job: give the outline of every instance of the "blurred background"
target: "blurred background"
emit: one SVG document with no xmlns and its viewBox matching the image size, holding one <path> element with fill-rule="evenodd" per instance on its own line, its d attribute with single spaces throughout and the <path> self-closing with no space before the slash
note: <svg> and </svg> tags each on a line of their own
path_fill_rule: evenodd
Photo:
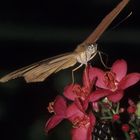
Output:
<svg viewBox="0 0 140 140">
<path fill-rule="evenodd" d="M 0 76 L 24 66 L 28 65 L 34 62 L 66 52 L 73 51 L 77 45 L 83 41 L 96 27 L 104 17 L 107 14 L 121 1 L 119 0 L 69 0 L 71 1 L 61 0 L 57 1 L 53 0 L 33 0 L 35 1 L 27 0 L 11 0 L 13 1 L 7 0 L 1 2 L 0 7 Z M 50 116 L 46 108 L 49 102 L 54 100 L 55 96 L 62 93 L 65 86 L 71 82 L 71 70 L 74 68 L 69 68 L 51 76 L 48 79 L 41 83 L 36 83 L 28 84 L 21 78 L 0 84 L 0 139 L 3 140 L 51 140 L 53 139 L 70 140 L 70 124 L 65 121 L 58 126 L 58 127 L 51 131 L 49 135 L 45 134 L 44 127 L 47 120 Z M 139 17 L 140 15 L 139 9 L 140 1 L 138 0 L 131 0 L 130 2 L 117 18 L 113 22 L 97 42 L 100 50 L 108 55 L 107 65 L 111 66 L 112 63 L 117 59 L 124 58 L 128 63 L 128 72 L 140 72 L 140 25 Z M 136 101 L 139 99 L 140 91 L 139 83 L 134 88 L 130 88 L 126 97 L 130 96 Z M 97 57 L 91 61 L 91 64 L 97 66 L 102 66 L 100 59 Z M 80 76 L 83 69 L 80 69 L 75 73 L 77 81 L 81 81 Z M 131 11 L 133 13 L 129 18 L 116 27 L 120 22 L 128 16 Z"/>
</svg>

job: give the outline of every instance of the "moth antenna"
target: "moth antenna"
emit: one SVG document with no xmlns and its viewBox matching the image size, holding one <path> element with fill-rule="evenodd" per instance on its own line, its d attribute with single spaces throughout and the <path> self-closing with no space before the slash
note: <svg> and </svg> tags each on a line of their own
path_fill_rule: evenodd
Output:
<svg viewBox="0 0 140 140">
<path fill-rule="evenodd" d="M 132 10 L 125 18 L 121 20 L 118 24 L 111 28 L 111 30 L 113 30 L 119 26 L 121 25 L 119 24 L 121 24 L 125 21 L 132 15 Z"/>
</svg>

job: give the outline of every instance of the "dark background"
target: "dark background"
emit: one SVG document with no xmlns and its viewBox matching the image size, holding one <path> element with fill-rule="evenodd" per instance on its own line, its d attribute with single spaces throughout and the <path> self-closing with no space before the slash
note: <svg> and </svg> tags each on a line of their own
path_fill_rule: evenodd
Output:
<svg viewBox="0 0 140 140">
<path fill-rule="evenodd" d="M 26 0 L 22 1 L 12 0 L 13 1 L 6 0 L 0 3 L 0 75 L 2 76 L 11 71 L 21 67 L 43 59 L 49 57 L 66 52 L 74 50 L 76 46 L 84 40 L 96 27 L 106 14 L 110 12 L 120 1 L 118 0 L 69 0 L 71 1 L 61 0 L 57 1 L 53 0 L 42 0 L 38 1 L 36 0 L 32 1 Z M 65 139 L 70 139 L 69 126 L 66 122 L 62 123 L 47 136 L 44 131 L 44 126 L 49 116 L 46 108 L 49 102 L 53 100 L 57 94 L 62 94 L 64 86 L 71 82 L 71 72 L 72 68 L 65 70 L 51 76 L 44 83 L 26 84 L 22 78 L 10 81 L 4 84 L 0 84 L 0 139 L 5 140 L 9 139 L 14 140 L 28 140 Z M 108 65 L 111 65 L 116 59 L 123 58 L 128 62 L 128 72 L 140 72 L 140 31 L 139 10 L 140 0 L 131 0 L 130 2 L 117 18 L 113 22 L 109 28 L 104 33 L 97 43 L 98 43 L 99 49 L 108 55 Z M 139 83 L 133 88 L 131 88 L 126 97 L 130 96 L 137 101 L 140 94 Z M 100 61 L 98 57 L 91 62 L 93 65 L 100 66 Z M 133 14 L 126 20 L 116 27 L 132 10 Z M 79 70 L 75 75 L 80 75 L 82 70 Z M 77 79 L 81 79 L 78 76 Z"/>
</svg>

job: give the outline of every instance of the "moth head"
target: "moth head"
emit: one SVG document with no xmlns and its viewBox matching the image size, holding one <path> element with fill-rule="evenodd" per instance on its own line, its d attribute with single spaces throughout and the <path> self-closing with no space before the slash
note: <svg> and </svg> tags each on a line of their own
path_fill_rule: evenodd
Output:
<svg viewBox="0 0 140 140">
<path fill-rule="evenodd" d="M 91 44 L 86 47 L 86 51 L 91 54 L 95 53 L 96 51 L 97 53 L 97 44 Z"/>
</svg>

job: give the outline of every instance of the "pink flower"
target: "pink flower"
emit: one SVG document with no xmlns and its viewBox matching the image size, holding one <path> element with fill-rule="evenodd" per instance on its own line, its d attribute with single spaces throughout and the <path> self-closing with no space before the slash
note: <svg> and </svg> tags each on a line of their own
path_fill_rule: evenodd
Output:
<svg viewBox="0 0 140 140">
<path fill-rule="evenodd" d="M 90 66 L 87 66 L 84 71 L 83 76 L 83 84 L 82 86 L 78 84 L 71 84 L 67 86 L 64 90 L 64 96 L 70 100 L 74 101 L 76 98 L 79 98 L 84 101 L 85 100 L 86 100 L 89 95 L 91 91 L 92 85 L 93 87 L 94 77 L 92 81 L 90 81 L 89 77 L 88 73 L 89 75 L 89 72 Z"/>
<path fill-rule="evenodd" d="M 95 118 L 93 114 L 94 113 L 90 113 L 88 114 L 83 111 L 85 110 L 80 110 L 76 104 L 74 103 L 70 105 L 67 110 L 67 118 L 71 121 L 73 125 L 72 134 L 72 140 L 92 140 L 92 134 L 96 119 Z"/>
<path fill-rule="evenodd" d="M 64 90 L 64 93 L 65 97 L 66 97 L 71 100 L 73 101 L 77 98 L 81 99 L 83 101 L 88 97 L 89 93 L 90 93 L 89 88 L 88 88 L 85 86 L 81 87 L 79 84 L 70 84 L 72 85 L 68 85 Z"/>
<path fill-rule="evenodd" d="M 70 100 L 74 101 L 77 100 L 77 102 L 75 103 L 81 102 L 81 103 L 84 109 L 85 107 L 85 110 L 88 106 L 89 96 L 91 92 L 93 85 L 95 81 L 95 78 L 94 78 L 90 80 L 89 77 L 89 72 L 90 66 L 87 66 L 84 71 L 83 76 L 83 84 L 82 86 L 78 84 L 71 84 L 66 87 L 65 86 L 64 92 L 64 96 Z"/>
<path fill-rule="evenodd" d="M 65 99 L 61 96 L 57 96 L 53 104 L 51 103 L 49 107 L 48 108 L 48 109 L 51 113 L 54 112 L 54 114 L 47 122 L 45 126 L 45 129 L 47 133 L 50 129 L 54 128 L 57 124 L 59 124 L 65 117 L 66 119 L 66 111 L 67 107 Z"/>
<path fill-rule="evenodd" d="M 112 66 L 110 71 L 107 71 L 105 72 L 100 69 L 96 68 L 90 68 L 89 72 L 90 78 L 91 79 L 95 79 L 93 78 L 97 77 L 96 85 L 98 88 L 92 95 L 90 100 L 92 101 L 96 101 L 100 99 L 100 98 L 107 97 L 110 101 L 115 102 L 117 102 L 121 100 L 124 95 L 124 90 L 129 87 L 137 83 L 140 79 L 140 73 L 131 73 L 127 75 L 126 76 L 127 70 L 127 64 L 125 60 L 117 60 Z"/>
</svg>

